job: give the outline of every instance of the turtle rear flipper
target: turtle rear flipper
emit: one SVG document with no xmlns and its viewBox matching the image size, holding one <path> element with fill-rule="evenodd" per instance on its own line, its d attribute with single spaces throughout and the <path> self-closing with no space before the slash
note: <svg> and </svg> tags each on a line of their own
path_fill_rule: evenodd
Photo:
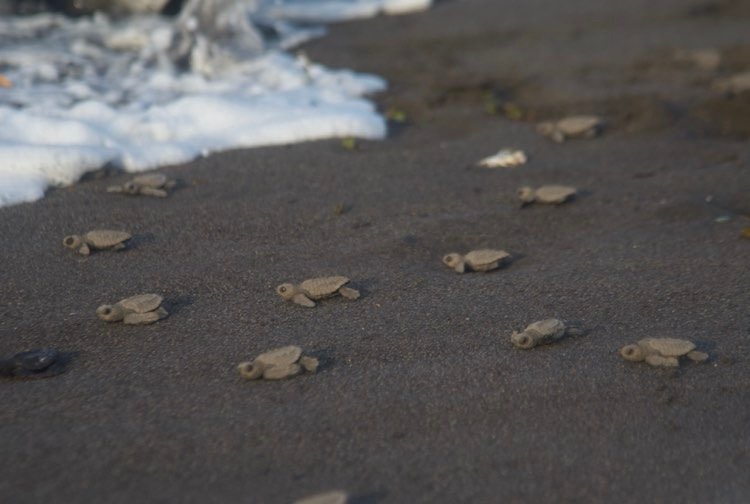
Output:
<svg viewBox="0 0 750 504">
<path fill-rule="evenodd" d="M 338 292 L 344 297 L 351 300 L 355 300 L 359 298 L 361 293 L 357 290 L 349 287 L 342 286 L 339 290 Z"/>
<path fill-rule="evenodd" d="M 315 307 L 316 303 L 304 294 L 298 293 L 292 297 L 292 301 L 300 305 L 307 307 Z"/>
<path fill-rule="evenodd" d="M 689 359 L 695 362 L 702 362 L 706 361 L 709 357 L 707 353 L 695 350 L 688 352 L 686 355 Z"/>
</svg>

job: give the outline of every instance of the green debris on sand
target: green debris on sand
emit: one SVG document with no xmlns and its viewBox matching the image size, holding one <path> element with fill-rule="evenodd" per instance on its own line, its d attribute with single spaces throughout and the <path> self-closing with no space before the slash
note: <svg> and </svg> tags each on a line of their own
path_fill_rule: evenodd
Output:
<svg viewBox="0 0 750 504">
<path fill-rule="evenodd" d="M 346 137 L 341 140 L 341 146 L 345 149 L 350 150 L 354 150 L 358 147 L 356 139 L 352 137 Z"/>
</svg>

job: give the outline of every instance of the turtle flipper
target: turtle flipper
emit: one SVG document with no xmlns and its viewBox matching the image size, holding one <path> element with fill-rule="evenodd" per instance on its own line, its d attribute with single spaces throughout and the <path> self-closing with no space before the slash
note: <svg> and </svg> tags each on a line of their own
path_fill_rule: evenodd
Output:
<svg viewBox="0 0 750 504">
<path fill-rule="evenodd" d="M 707 360 L 709 356 L 707 353 L 694 350 L 687 353 L 686 356 L 690 359 L 695 362 L 703 362 Z"/>
<path fill-rule="evenodd" d="M 454 268 L 454 270 L 458 273 L 463 274 L 465 271 L 465 263 L 464 261 L 460 261 Z"/>
<path fill-rule="evenodd" d="M 123 193 L 124 191 L 123 187 L 120 185 L 115 185 L 107 187 L 106 192 L 113 193 Z"/>
<path fill-rule="evenodd" d="M 80 248 L 79 247 L 78 253 L 82 255 L 87 256 L 90 254 L 90 248 L 88 244 L 84 243 L 83 243 Z"/>
<path fill-rule="evenodd" d="M 292 297 L 292 301 L 300 305 L 307 307 L 315 307 L 316 303 L 304 294 L 298 293 Z"/>
<path fill-rule="evenodd" d="M 149 196 L 160 197 L 166 197 L 168 193 L 164 190 L 155 188 L 147 187 L 141 187 L 139 190 L 140 194 Z"/>
<path fill-rule="evenodd" d="M 153 323 L 161 319 L 161 315 L 158 311 L 154 311 L 145 313 L 131 313 L 126 315 L 123 319 L 123 324 L 136 325 L 144 325 Z"/>
<path fill-rule="evenodd" d="M 346 298 L 352 300 L 357 300 L 360 296 L 360 292 L 357 290 L 346 286 L 342 286 L 338 291 L 342 296 Z"/>
<path fill-rule="evenodd" d="M 651 354 L 645 357 L 645 361 L 649 364 L 656 367 L 662 366 L 663 367 L 678 367 L 679 363 L 676 357 L 666 357 L 656 354 Z"/>
</svg>

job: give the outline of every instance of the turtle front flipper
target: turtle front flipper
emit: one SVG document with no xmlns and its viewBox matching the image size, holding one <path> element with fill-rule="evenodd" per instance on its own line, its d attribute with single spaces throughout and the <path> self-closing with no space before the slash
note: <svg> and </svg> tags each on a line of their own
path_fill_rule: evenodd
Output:
<svg viewBox="0 0 750 504">
<path fill-rule="evenodd" d="M 346 286 L 342 286 L 338 291 L 342 296 L 346 298 L 352 300 L 357 300 L 360 296 L 360 292 L 357 290 Z"/>
<path fill-rule="evenodd" d="M 298 293 L 292 297 L 292 301 L 300 305 L 307 307 L 315 307 L 316 303 L 312 300 L 302 293 Z"/>
<path fill-rule="evenodd" d="M 140 194 L 143 195 L 158 197 L 167 197 L 167 193 L 165 190 L 149 187 L 140 187 L 139 190 Z"/>
<path fill-rule="evenodd" d="M 161 314 L 156 311 L 144 313 L 130 313 L 126 315 L 123 319 L 123 324 L 134 325 L 145 325 L 153 323 L 161 319 Z"/>
<path fill-rule="evenodd" d="M 106 192 L 111 193 L 121 193 L 125 192 L 123 186 L 119 185 L 115 185 L 107 187 Z"/>
<path fill-rule="evenodd" d="M 659 367 L 679 367 L 679 362 L 677 358 L 671 356 L 667 357 L 657 354 L 651 354 L 646 356 L 645 361 L 652 366 Z"/>
<path fill-rule="evenodd" d="M 466 270 L 466 265 L 465 261 L 461 260 L 454 267 L 454 271 L 460 274 L 463 274 Z"/>
<path fill-rule="evenodd" d="M 84 256 L 89 256 L 91 251 L 89 245 L 86 243 L 82 243 L 79 249 L 78 248 L 78 253 Z"/>
</svg>

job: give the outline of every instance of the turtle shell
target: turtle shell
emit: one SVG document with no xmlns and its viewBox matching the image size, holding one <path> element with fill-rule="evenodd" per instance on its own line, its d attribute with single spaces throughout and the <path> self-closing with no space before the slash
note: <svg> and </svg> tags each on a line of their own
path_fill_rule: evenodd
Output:
<svg viewBox="0 0 750 504">
<path fill-rule="evenodd" d="M 121 300 L 118 304 L 125 309 L 137 313 L 146 313 L 157 309 L 161 304 L 163 300 L 163 297 L 157 294 L 141 294 Z"/>
<path fill-rule="evenodd" d="M 558 121 L 556 125 L 558 130 L 567 136 L 575 136 L 584 134 L 593 128 L 598 127 L 601 123 L 601 118 L 594 116 L 571 116 Z"/>
<path fill-rule="evenodd" d="M 96 230 L 88 232 L 84 236 L 84 240 L 89 243 L 98 248 L 105 248 L 114 246 L 127 240 L 133 237 L 128 233 L 123 231 L 105 230 Z"/>
<path fill-rule="evenodd" d="M 687 340 L 671 338 L 647 338 L 639 341 L 639 345 L 656 352 L 665 357 L 676 357 L 684 355 L 696 348 L 695 344 Z"/>
<path fill-rule="evenodd" d="M 549 336 L 553 338 L 559 338 L 565 333 L 565 325 L 560 319 L 547 319 L 541 321 L 535 322 L 529 325 L 524 332 L 531 332 L 539 334 L 541 336 Z"/>
<path fill-rule="evenodd" d="M 137 185 L 137 186 L 155 188 L 161 188 L 167 183 L 168 179 L 167 175 L 155 173 L 151 174 L 140 175 L 133 178 L 131 182 Z"/>
<path fill-rule="evenodd" d="M 468 253 L 464 256 L 465 261 L 473 265 L 482 266 L 491 264 L 497 261 L 501 261 L 511 255 L 502 250 L 482 249 L 480 250 L 475 250 Z"/>
<path fill-rule="evenodd" d="M 561 203 L 565 201 L 576 194 L 577 189 L 569 186 L 551 185 L 539 187 L 535 192 L 535 195 L 537 200 L 544 203 Z"/>
<path fill-rule="evenodd" d="M 316 297 L 329 295 L 334 293 L 341 287 L 350 281 L 348 278 L 343 276 L 333 276 L 329 277 L 323 277 L 306 280 L 299 286 L 310 295 Z"/>
<path fill-rule="evenodd" d="M 255 365 L 260 365 L 264 367 L 279 366 L 286 366 L 295 363 L 300 359 L 302 351 L 300 347 L 293 345 L 289 345 L 260 354 L 254 361 Z"/>
</svg>

